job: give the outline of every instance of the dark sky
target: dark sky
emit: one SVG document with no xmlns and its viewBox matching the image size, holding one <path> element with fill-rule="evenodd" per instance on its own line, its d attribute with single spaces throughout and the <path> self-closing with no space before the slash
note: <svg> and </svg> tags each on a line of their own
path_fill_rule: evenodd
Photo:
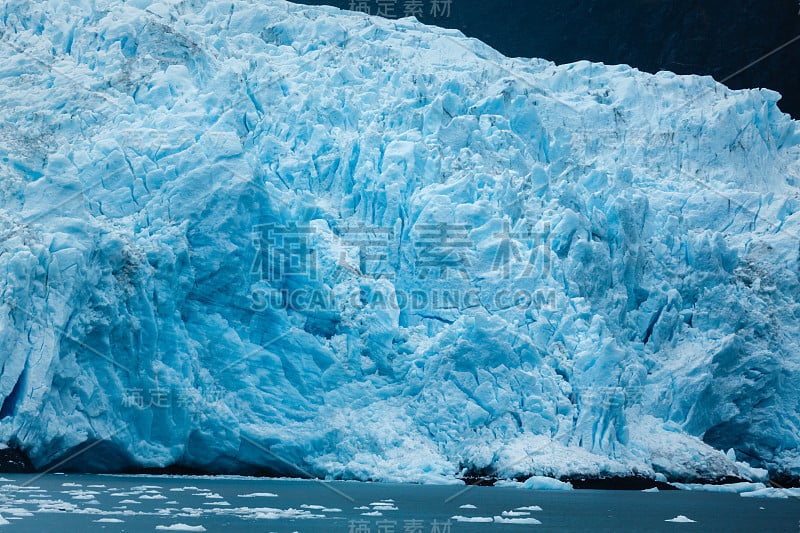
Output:
<svg viewBox="0 0 800 533">
<path fill-rule="evenodd" d="M 421 5 L 423 22 L 459 29 L 468 35 L 482 40 L 508 56 L 541 57 L 560 64 L 585 59 L 612 64 L 625 63 L 649 72 L 664 70 L 685 74 L 708 74 L 720 81 L 800 35 L 800 0 L 639 0 L 623 1 L 599 0 L 425 0 L 294 0 L 303 4 L 327 4 L 346 9 L 361 4 L 375 14 L 385 5 L 392 6 L 394 17 L 402 16 L 415 5 Z M 725 82 L 731 88 L 764 87 L 776 90 L 784 96 L 778 107 L 800 119 L 800 38 Z M 439 13 L 431 14 L 438 1 Z"/>
</svg>

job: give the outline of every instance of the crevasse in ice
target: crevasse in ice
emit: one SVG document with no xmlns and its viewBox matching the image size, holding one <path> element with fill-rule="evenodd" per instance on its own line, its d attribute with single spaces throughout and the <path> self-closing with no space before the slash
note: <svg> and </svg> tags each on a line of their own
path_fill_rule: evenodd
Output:
<svg viewBox="0 0 800 533">
<path fill-rule="evenodd" d="M 767 90 L 732 91 L 708 77 L 645 74 L 626 66 L 510 59 L 457 32 L 274 0 L 210 2 L 53 2 L 3 2 L 0 74 L 0 235 L 0 359 L 0 439 L 23 450 L 40 469 L 93 444 L 70 463 L 77 468 L 104 470 L 179 465 L 215 472 L 269 472 L 355 479 L 444 482 L 467 470 L 503 476 L 640 475 L 690 481 L 736 477 L 761 480 L 763 470 L 800 475 L 798 250 L 800 127 L 775 106 L 780 95 Z"/>
</svg>

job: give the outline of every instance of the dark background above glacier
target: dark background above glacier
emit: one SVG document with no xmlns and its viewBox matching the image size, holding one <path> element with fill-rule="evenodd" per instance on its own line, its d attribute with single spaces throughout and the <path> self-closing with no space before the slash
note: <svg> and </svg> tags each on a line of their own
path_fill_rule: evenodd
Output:
<svg viewBox="0 0 800 533">
<path fill-rule="evenodd" d="M 732 2 L 724 0 L 633 0 L 452 0 L 447 14 L 447 0 L 438 0 L 439 11 L 435 17 L 431 12 L 437 0 L 416 0 L 422 9 L 421 22 L 457 29 L 490 45 L 505 55 L 515 57 L 539 57 L 561 64 L 584 59 L 611 64 L 627 64 L 647 72 L 666 70 L 681 74 L 710 75 L 721 81 L 800 35 L 800 2 L 796 0 L 743 0 Z M 759 63 L 727 80 L 725 84 L 734 89 L 765 87 L 782 93 L 779 109 L 800 119 L 800 38 Z M 391 18 L 404 16 L 407 6 L 414 4 L 415 0 L 295 0 L 296 4 L 331 5 L 345 9 L 365 6 L 371 14 L 389 14 Z"/>
</svg>

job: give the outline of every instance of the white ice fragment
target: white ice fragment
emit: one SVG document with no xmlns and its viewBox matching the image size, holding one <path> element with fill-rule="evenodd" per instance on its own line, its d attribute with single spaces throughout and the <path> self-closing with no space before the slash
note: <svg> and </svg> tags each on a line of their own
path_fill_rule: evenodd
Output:
<svg viewBox="0 0 800 533">
<path fill-rule="evenodd" d="M 157 525 L 155 529 L 157 530 L 170 531 L 186 531 L 201 532 L 206 531 L 206 528 L 201 525 L 189 525 L 182 523 L 178 523 L 170 525 Z"/>
<path fill-rule="evenodd" d="M 529 506 L 525 506 L 516 508 L 515 510 L 520 511 L 542 511 L 541 507 L 537 505 L 531 505 Z"/>
<path fill-rule="evenodd" d="M 508 518 L 501 516 L 494 516 L 494 523 L 505 524 L 530 525 L 538 525 L 543 522 L 531 517 L 523 518 Z"/>
<path fill-rule="evenodd" d="M 683 515 L 679 515 L 675 517 L 670 519 L 665 520 L 666 522 L 683 523 L 694 523 L 695 521 Z"/>
<path fill-rule="evenodd" d="M 476 523 L 490 523 L 494 521 L 494 517 L 469 517 L 458 515 L 450 517 L 451 519 L 457 522 Z"/>
</svg>

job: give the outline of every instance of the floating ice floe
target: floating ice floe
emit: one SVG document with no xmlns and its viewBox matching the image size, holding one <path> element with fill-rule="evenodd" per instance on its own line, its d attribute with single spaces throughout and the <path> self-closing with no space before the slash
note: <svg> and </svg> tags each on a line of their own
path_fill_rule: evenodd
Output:
<svg viewBox="0 0 800 533">
<path fill-rule="evenodd" d="M 530 511 L 525 511 L 514 510 L 510 511 L 502 511 L 501 516 L 505 518 L 521 517 L 530 515 Z"/>
<path fill-rule="evenodd" d="M 324 506 L 311 504 L 302 504 L 300 507 L 304 509 L 317 510 L 322 512 L 337 513 L 342 512 L 342 510 L 338 508 L 329 508 Z"/>
<path fill-rule="evenodd" d="M 530 506 L 525 506 L 516 508 L 515 510 L 520 511 L 542 511 L 541 507 L 537 505 L 528 505 Z"/>
<path fill-rule="evenodd" d="M 521 518 L 509 518 L 501 516 L 494 516 L 494 523 L 503 524 L 531 525 L 538 525 L 543 522 L 531 517 Z"/>
<path fill-rule="evenodd" d="M 482 516 L 470 517 L 457 515 L 450 518 L 456 522 L 477 523 L 489 523 L 494 522 L 494 517 L 480 517 Z"/>
<path fill-rule="evenodd" d="M 542 476 L 532 476 L 522 483 L 514 480 L 501 480 L 495 483 L 496 487 L 516 488 L 532 490 L 542 490 L 565 491 L 573 490 L 572 484 L 568 482 L 563 482 L 553 478 Z"/>
<path fill-rule="evenodd" d="M 675 517 L 670 519 L 665 520 L 666 522 L 683 523 L 695 523 L 695 521 L 683 515 L 679 515 Z"/>
<path fill-rule="evenodd" d="M 767 487 L 765 484 L 760 482 L 740 482 L 728 484 L 698 484 L 670 483 L 681 490 L 705 492 L 730 493 L 745 493 L 759 491 Z"/>
<path fill-rule="evenodd" d="M 754 498 L 776 498 L 780 499 L 795 498 L 800 499 L 800 488 L 778 488 L 771 487 L 740 493 L 740 496 Z"/>
</svg>

